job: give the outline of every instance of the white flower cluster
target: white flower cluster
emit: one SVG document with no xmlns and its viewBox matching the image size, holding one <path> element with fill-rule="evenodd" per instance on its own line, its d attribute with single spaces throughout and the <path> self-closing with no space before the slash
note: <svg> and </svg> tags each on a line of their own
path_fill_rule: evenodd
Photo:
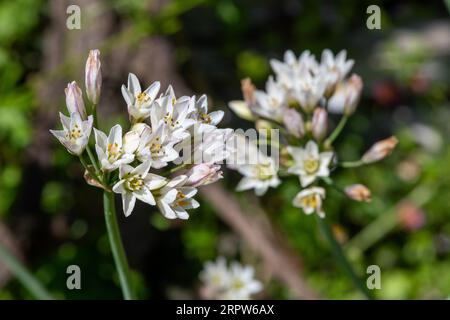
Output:
<svg viewBox="0 0 450 320">
<path fill-rule="evenodd" d="M 237 262 L 232 262 L 230 266 L 227 266 L 225 258 L 220 257 L 214 262 L 206 262 L 204 268 L 200 274 L 200 278 L 204 285 L 205 297 L 210 299 L 229 300 L 249 300 L 252 295 L 262 291 L 262 283 L 255 279 L 254 278 L 254 269 L 250 266 L 244 266 Z"/>
<path fill-rule="evenodd" d="M 49 130 L 63 144 L 70 153 L 79 156 L 86 169 L 89 183 L 122 195 L 124 215 L 129 216 L 133 210 L 137 199 L 150 205 L 157 206 L 164 216 L 169 219 L 188 219 L 187 209 L 197 208 L 200 204 L 193 198 L 197 192 L 197 187 L 214 182 L 223 177 L 218 163 L 227 157 L 226 142 L 232 134 L 231 129 L 220 129 L 216 127 L 223 117 L 223 111 L 208 112 L 207 97 L 183 96 L 177 98 L 171 85 L 164 93 L 160 93 L 160 82 L 155 82 L 143 91 L 138 79 L 134 74 L 129 74 L 127 86 L 123 85 L 121 89 L 123 97 L 126 103 L 130 122 L 130 129 L 125 132 L 119 124 L 113 126 L 107 134 L 97 128 L 94 128 L 96 158 L 89 145 L 90 137 L 93 126 L 97 126 L 96 109 L 100 96 L 101 85 L 100 54 L 98 50 L 91 50 L 86 65 L 86 91 L 90 108 L 86 108 L 81 89 L 74 81 L 68 85 L 66 91 L 66 104 L 70 116 L 60 115 L 63 130 Z M 169 166 L 173 168 L 168 172 L 157 174 L 150 169 L 162 169 Z M 184 174 L 178 175 L 171 179 L 169 175 L 180 169 L 184 169 Z M 179 156 L 182 149 L 183 159 Z M 184 164 L 173 167 L 180 163 Z"/>
<path fill-rule="evenodd" d="M 302 209 L 307 215 L 315 212 L 321 217 L 325 216 L 322 206 L 322 202 L 326 195 L 324 187 L 319 186 L 319 182 L 334 183 L 329 178 L 331 168 L 346 163 L 339 163 L 332 145 L 346 123 L 348 118 L 354 113 L 360 98 L 363 85 L 360 77 L 354 74 L 347 78 L 355 61 L 346 59 L 346 51 L 342 51 L 335 56 L 328 48 L 322 52 L 320 63 L 309 51 L 305 51 L 297 58 L 292 51 L 287 51 L 284 56 L 284 61 L 273 60 L 269 61 L 276 76 L 270 76 L 266 84 L 266 90 L 257 90 L 250 79 L 243 79 L 242 86 L 244 101 L 231 101 L 229 106 L 239 117 L 255 122 L 257 127 L 279 129 L 282 136 L 279 144 L 280 168 L 276 167 L 270 157 L 261 155 L 259 163 L 234 168 L 244 175 L 236 190 L 254 189 L 257 195 L 263 195 L 269 187 L 276 187 L 280 184 L 279 175 L 297 175 L 302 189 L 293 200 L 293 205 Z M 398 142 L 394 136 L 377 143 L 358 161 L 353 162 L 346 166 L 356 166 L 380 160 L 389 154 Z M 346 187 L 345 192 L 351 199 L 369 201 L 371 192 L 361 184 Z M 330 134 L 328 130 L 328 112 L 343 114 L 341 120 Z"/>
</svg>

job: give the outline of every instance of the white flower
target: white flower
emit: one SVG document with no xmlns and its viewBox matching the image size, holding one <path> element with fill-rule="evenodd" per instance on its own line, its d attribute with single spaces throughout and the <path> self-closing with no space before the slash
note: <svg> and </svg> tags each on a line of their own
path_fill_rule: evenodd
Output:
<svg viewBox="0 0 450 320">
<path fill-rule="evenodd" d="M 87 116 L 81 90 L 75 81 L 69 83 L 66 88 L 65 90 L 66 100 L 66 105 L 70 115 L 74 113 L 79 113 L 82 119 L 85 120 L 87 119 Z"/>
<path fill-rule="evenodd" d="M 95 147 L 101 167 L 103 171 L 112 171 L 116 169 L 121 165 L 131 163 L 134 159 L 134 154 L 137 145 L 136 140 L 139 137 L 135 137 L 126 144 L 123 143 L 122 132 L 122 127 L 118 124 L 111 128 L 108 138 L 101 130 L 94 129 L 96 143 Z"/>
<path fill-rule="evenodd" d="M 228 288 L 225 293 L 221 297 L 222 299 L 241 300 L 247 300 L 251 298 L 251 295 L 258 293 L 262 290 L 262 284 L 258 280 L 254 279 L 254 271 L 253 267 L 249 266 L 243 266 L 237 262 L 233 262 L 231 266 L 229 274 L 229 284 Z"/>
<path fill-rule="evenodd" d="M 190 101 L 190 105 L 189 109 L 193 114 L 194 119 L 198 121 L 199 123 L 207 125 L 216 126 L 222 119 L 224 115 L 224 112 L 220 110 L 212 112 L 208 114 L 208 104 L 206 95 L 202 95 L 197 101 L 195 96 L 191 97 Z"/>
<path fill-rule="evenodd" d="M 262 283 L 254 278 L 254 269 L 250 266 L 244 266 L 237 262 L 233 262 L 230 267 L 227 267 L 225 259 L 223 257 L 219 257 L 215 262 L 206 262 L 203 270 L 200 274 L 200 278 L 204 284 L 205 288 L 208 293 L 208 298 L 232 300 L 245 300 L 250 299 L 253 294 L 259 293 L 262 289 Z"/>
<path fill-rule="evenodd" d="M 187 184 L 193 187 L 197 187 L 207 185 L 213 183 L 222 178 L 223 178 L 222 171 L 220 171 L 221 165 L 208 164 L 204 163 L 205 164 L 200 164 L 194 165 L 191 169 L 187 174 L 188 177 Z"/>
<path fill-rule="evenodd" d="M 172 147 L 179 141 L 171 139 L 169 130 L 165 124 L 161 123 L 153 133 L 150 128 L 145 128 L 142 133 L 136 155 L 139 161 L 143 162 L 151 159 L 152 167 L 158 169 L 167 166 L 168 162 L 175 160 L 179 157 L 179 153 Z"/>
<path fill-rule="evenodd" d="M 307 72 L 300 79 L 293 90 L 292 93 L 293 98 L 298 102 L 303 110 L 308 113 L 312 112 L 322 98 L 324 94 L 326 88 L 326 84 L 320 76 L 314 76 Z"/>
<path fill-rule="evenodd" d="M 213 291 L 213 294 L 217 294 L 226 290 L 230 282 L 230 278 L 228 268 L 226 264 L 226 261 L 224 257 L 218 257 L 216 261 L 214 262 L 209 261 L 205 263 L 204 268 L 200 274 L 200 279 L 204 282 L 207 287 Z"/>
<path fill-rule="evenodd" d="M 299 58 L 297 59 L 294 53 L 290 50 L 287 50 L 284 55 L 284 62 L 273 59 L 269 62 L 277 76 L 277 81 L 287 89 L 291 90 L 295 87 L 296 83 L 303 74 L 308 73 L 315 73 L 318 68 L 318 64 L 314 56 L 309 51 L 305 51 L 301 54 Z"/>
<path fill-rule="evenodd" d="M 113 187 L 113 192 L 122 194 L 123 210 L 126 217 L 130 215 L 135 205 L 136 199 L 142 201 L 151 205 L 155 205 L 156 203 L 155 199 L 151 191 L 158 189 L 165 185 L 167 181 L 165 178 L 148 172 L 151 165 L 150 161 L 146 161 L 135 168 L 126 164 L 121 164 L 119 171 L 119 180 Z"/>
<path fill-rule="evenodd" d="M 199 207 L 199 203 L 194 199 L 192 197 L 197 193 L 197 189 L 189 186 L 185 186 L 188 177 L 184 175 L 180 175 L 168 182 L 158 193 L 157 202 L 158 207 L 164 216 L 169 219 L 175 219 L 177 218 L 186 220 L 190 217 L 185 209 L 194 209 Z"/>
<path fill-rule="evenodd" d="M 134 123 L 143 121 L 150 116 L 151 107 L 159 91 L 160 87 L 160 82 L 157 81 L 153 83 L 144 91 L 142 91 L 138 78 L 131 72 L 128 77 L 128 84 L 126 88 L 123 84 L 121 88 L 122 94 L 127 104 L 128 112 L 130 116 L 130 120 Z"/>
<path fill-rule="evenodd" d="M 325 190 L 320 187 L 310 187 L 312 188 L 305 189 L 299 192 L 293 200 L 293 204 L 295 207 L 302 208 L 305 214 L 311 214 L 316 211 L 319 217 L 324 218 L 325 214 L 322 208 L 322 201 L 325 197 Z"/>
<path fill-rule="evenodd" d="M 327 96 L 331 95 L 335 87 L 338 82 L 343 80 L 353 66 L 355 60 L 346 60 L 346 53 L 345 49 L 340 52 L 334 57 L 332 52 L 328 49 L 325 49 L 322 53 L 322 57 L 320 67 L 320 75 L 326 84 L 326 91 Z"/>
<path fill-rule="evenodd" d="M 286 96 L 285 92 L 281 86 L 274 81 L 273 77 L 269 77 L 269 78 L 266 84 L 266 92 L 259 90 L 254 91 L 255 99 L 255 103 L 252 107 L 252 111 L 259 115 L 264 117 L 270 119 L 280 122 L 282 121 L 282 115 L 283 111 L 286 106 Z"/>
<path fill-rule="evenodd" d="M 242 191 L 251 189 L 255 189 L 255 194 L 259 196 L 265 194 L 269 187 L 277 187 L 281 182 L 278 177 L 274 162 L 271 158 L 260 156 L 260 162 L 256 164 L 246 164 L 238 166 L 237 169 L 244 176 L 239 183 L 236 188 L 237 191 Z"/>
<path fill-rule="evenodd" d="M 228 142 L 233 135 L 233 129 L 223 129 L 213 128 L 212 130 L 204 131 L 205 127 L 197 125 L 192 126 L 193 130 L 192 136 L 193 138 L 192 163 L 196 164 L 205 163 L 218 163 L 225 159 L 234 151 L 232 145 Z M 183 147 L 185 147 L 186 141 L 183 142 Z"/>
<path fill-rule="evenodd" d="M 288 150 L 295 162 L 294 166 L 289 168 L 287 172 L 294 174 L 299 175 L 302 187 L 306 187 L 316 180 L 317 177 L 325 177 L 329 176 L 329 166 L 333 156 L 333 152 L 325 152 L 319 153 L 319 149 L 317 145 L 314 141 L 308 141 L 305 148 L 303 148 L 288 146 Z"/>
<path fill-rule="evenodd" d="M 102 79 L 101 68 L 100 55 L 100 51 L 96 49 L 97 50 L 91 50 L 88 57 L 85 68 L 85 80 L 86 92 L 89 100 L 94 104 L 98 103 L 101 91 Z"/>
<path fill-rule="evenodd" d="M 184 96 L 177 99 L 171 86 L 170 85 L 166 93 L 166 94 L 157 99 L 152 107 L 150 115 L 151 125 L 152 128 L 158 128 L 161 123 L 165 123 L 170 131 L 172 136 L 177 139 L 183 139 L 189 136 L 189 132 L 185 131 L 197 121 L 188 117 L 190 111 L 189 107 L 190 97 Z"/>
<path fill-rule="evenodd" d="M 60 119 L 64 130 L 49 130 L 66 148 L 71 154 L 77 155 L 81 155 L 89 141 L 89 138 L 91 133 L 93 121 L 93 117 L 89 116 L 87 120 L 83 121 L 79 113 L 77 112 L 73 112 L 70 117 L 70 118 L 60 113 Z"/>
</svg>

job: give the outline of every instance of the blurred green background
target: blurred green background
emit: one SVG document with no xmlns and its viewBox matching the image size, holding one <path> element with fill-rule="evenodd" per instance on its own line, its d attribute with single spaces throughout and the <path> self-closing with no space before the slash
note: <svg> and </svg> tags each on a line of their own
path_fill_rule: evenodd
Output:
<svg viewBox="0 0 450 320">
<path fill-rule="evenodd" d="M 367 265 L 378 264 L 382 271 L 382 289 L 375 292 L 377 299 L 444 299 L 450 296 L 450 148 L 448 143 L 450 112 L 450 19 L 444 3 L 439 1 L 310 1 L 190 0 L 154 1 L 122 0 L 105 1 L 17 0 L 0 2 L 0 240 L 16 253 L 56 297 L 70 299 L 121 298 L 104 224 L 99 190 L 85 184 L 80 165 L 50 135 L 48 130 L 57 126 L 57 112 L 64 109 L 64 87 L 71 79 L 83 84 L 84 64 L 89 49 L 98 48 L 102 51 L 103 93 L 99 109 L 103 130 L 114 122 L 126 120 L 126 107 L 120 94 L 120 86 L 130 71 L 147 81 L 161 80 L 163 88 L 172 82 L 177 93 L 208 93 L 210 106 L 227 111 L 222 127 L 249 128 L 253 125 L 234 116 L 227 106 L 227 101 L 241 99 L 240 79 L 249 76 L 260 89 L 270 73 L 269 58 L 282 58 L 284 50 L 291 49 L 297 54 L 310 49 L 317 57 L 325 47 L 337 52 L 346 48 L 349 57 L 356 61 L 353 71 L 361 75 L 364 82 L 364 94 L 358 110 L 337 142 L 338 154 L 348 160 L 356 160 L 373 142 L 394 134 L 400 142 L 393 155 L 384 161 L 367 167 L 335 172 L 333 176 L 340 185 L 363 183 L 371 189 L 374 200 L 369 204 L 351 202 L 336 191 L 329 190 L 325 208 L 339 238 L 362 275 Z M 158 211 L 139 204 L 130 218 L 120 217 L 122 233 L 140 298 L 197 298 L 199 285 L 198 275 L 204 261 L 223 255 L 254 265 L 265 286 L 263 298 L 285 299 L 294 297 L 284 284 L 270 276 L 258 255 L 249 248 L 244 238 L 222 221 L 209 202 L 200 198 L 201 206 L 187 222 L 164 220 Z M 333 258 L 313 219 L 291 205 L 291 200 L 299 190 L 298 180 L 292 178 L 258 200 L 250 193 L 237 194 L 240 201 L 256 203 L 265 209 L 266 217 L 301 258 L 304 277 L 320 297 L 334 299 L 361 298 Z M 27 299 L 31 297 L 0 263 L 0 299 Z M 78 264 L 82 271 L 82 290 L 66 290 L 66 266 Z M 366 29 L 366 6 L 377 3 L 381 7 L 382 30 Z M 67 8 L 72 3 L 81 7 L 81 30 L 66 29 Z M 235 172 L 227 171 L 221 185 L 232 191 L 241 177 Z"/>
</svg>

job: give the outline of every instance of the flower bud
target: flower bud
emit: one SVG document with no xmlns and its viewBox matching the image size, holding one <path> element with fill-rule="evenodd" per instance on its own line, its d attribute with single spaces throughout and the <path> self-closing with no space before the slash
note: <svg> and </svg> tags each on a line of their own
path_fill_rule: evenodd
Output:
<svg viewBox="0 0 450 320">
<path fill-rule="evenodd" d="M 255 102 L 255 96 L 254 94 L 256 89 L 251 80 L 252 79 L 246 78 L 242 80 L 241 81 L 241 89 L 243 93 L 244 99 L 244 100 L 249 106 L 253 105 Z"/>
<path fill-rule="evenodd" d="M 291 108 L 287 108 L 283 113 L 283 122 L 288 132 L 297 138 L 299 138 L 303 137 L 304 133 L 304 124 L 303 119 L 300 113 L 295 110 Z"/>
<path fill-rule="evenodd" d="M 390 154 L 396 146 L 398 142 L 397 138 L 394 136 L 392 136 L 388 138 L 377 142 L 363 155 L 362 160 L 365 163 L 370 163 L 378 161 L 384 158 Z"/>
<path fill-rule="evenodd" d="M 324 108 L 316 108 L 313 115 L 312 122 L 312 133 L 314 138 L 318 141 L 322 141 L 325 137 L 327 133 L 327 120 L 328 122 L 327 115 L 328 117 L 327 112 Z"/>
<path fill-rule="evenodd" d="M 81 90 L 75 81 L 73 81 L 67 85 L 67 88 L 65 89 L 66 101 L 66 105 L 69 112 L 69 114 L 78 113 L 84 121 L 85 120 L 87 119 L 87 116 Z"/>
<path fill-rule="evenodd" d="M 352 184 L 354 185 L 347 186 L 344 191 L 348 197 L 356 201 L 360 201 L 369 202 L 371 201 L 371 193 L 369 189 L 365 186 L 361 184 Z"/>
<path fill-rule="evenodd" d="M 187 173 L 188 177 L 187 184 L 193 187 L 197 187 L 207 185 L 213 183 L 222 178 L 222 171 L 220 171 L 220 165 L 208 164 L 199 164 L 193 166 L 191 170 Z"/>
<path fill-rule="evenodd" d="M 98 104 L 99 99 L 101 91 L 102 80 L 101 69 L 100 55 L 100 51 L 96 49 L 97 50 L 90 50 L 88 58 L 86 62 L 85 73 L 85 82 L 87 97 L 94 105 Z"/>
<path fill-rule="evenodd" d="M 354 113 L 359 102 L 363 86 L 362 78 L 355 74 L 353 74 L 347 81 L 342 83 L 338 85 L 334 94 L 330 99 L 328 105 L 328 109 L 332 112 L 339 113 L 343 113 L 348 116 Z"/>
</svg>

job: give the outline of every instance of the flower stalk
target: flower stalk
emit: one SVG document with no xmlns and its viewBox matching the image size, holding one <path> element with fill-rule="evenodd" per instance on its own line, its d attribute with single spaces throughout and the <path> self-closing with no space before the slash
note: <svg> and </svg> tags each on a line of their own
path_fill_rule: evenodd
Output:
<svg viewBox="0 0 450 320">
<path fill-rule="evenodd" d="M 368 288 L 362 280 L 357 274 L 346 256 L 340 244 L 336 238 L 327 219 L 323 219 L 316 216 L 319 227 L 330 245 L 332 251 L 336 259 L 344 270 L 347 275 L 351 280 L 357 289 L 368 299 L 373 299 L 372 295 Z"/>
<path fill-rule="evenodd" d="M 103 196 L 103 200 L 105 220 L 107 228 L 109 240 L 118 275 L 123 295 L 125 300 L 132 300 L 136 298 L 133 292 L 130 277 L 130 271 L 125 251 L 123 245 L 117 220 L 114 199 L 114 194 L 104 190 Z"/>
</svg>

